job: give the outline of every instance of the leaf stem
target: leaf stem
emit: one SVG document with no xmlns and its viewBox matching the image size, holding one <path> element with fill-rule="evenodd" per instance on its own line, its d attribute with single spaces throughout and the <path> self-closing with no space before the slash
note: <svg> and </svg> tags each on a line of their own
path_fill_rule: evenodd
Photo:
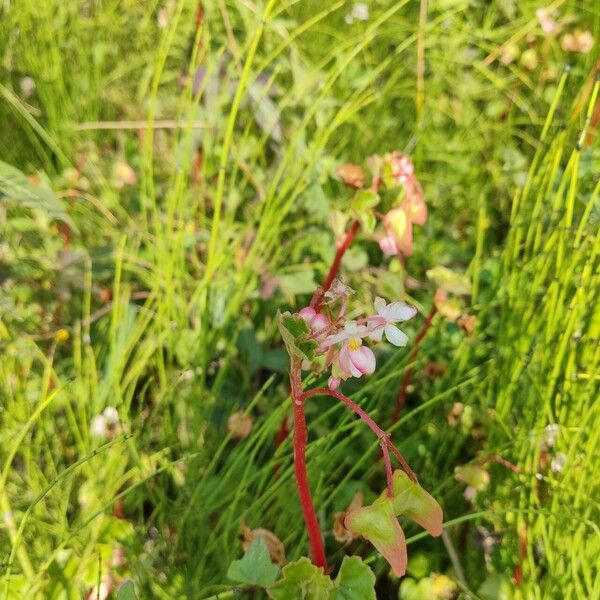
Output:
<svg viewBox="0 0 600 600">
<path fill-rule="evenodd" d="M 360 227 L 360 222 L 356 220 L 353 221 L 344 238 L 337 250 L 335 256 L 323 285 L 315 291 L 310 303 L 311 307 L 318 311 L 322 303 L 324 295 L 329 289 L 338 273 L 343 256 L 348 249 Z"/>
<path fill-rule="evenodd" d="M 347 406 L 363 420 L 375 434 L 378 438 L 382 447 L 384 458 L 386 462 L 386 475 L 388 478 L 388 493 L 390 489 L 391 475 L 391 462 L 388 470 L 389 455 L 388 450 L 391 450 L 394 455 L 398 460 L 410 478 L 414 483 L 418 483 L 416 476 L 400 452 L 391 441 L 388 434 L 380 428 L 374 420 L 357 404 L 349 398 L 336 390 L 332 390 L 327 388 L 317 388 L 304 392 L 301 396 L 302 401 L 316 395 L 328 395 L 334 397 L 339 400 Z"/>
</svg>

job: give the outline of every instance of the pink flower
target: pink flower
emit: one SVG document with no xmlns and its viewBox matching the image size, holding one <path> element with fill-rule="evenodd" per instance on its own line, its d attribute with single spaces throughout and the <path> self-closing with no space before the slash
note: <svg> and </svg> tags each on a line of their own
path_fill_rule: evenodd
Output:
<svg viewBox="0 0 600 600">
<path fill-rule="evenodd" d="M 423 225 L 427 218 L 427 207 L 424 201 L 422 188 L 414 174 L 414 166 L 408 155 L 396 151 L 388 156 L 389 163 L 394 181 L 404 188 L 404 198 L 399 206 L 392 208 L 383 218 L 386 234 L 379 241 L 380 249 L 387 255 L 396 255 L 401 253 L 406 256 L 410 256 L 413 251 L 413 225 Z"/>
<path fill-rule="evenodd" d="M 401 252 L 406 256 L 412 255 L 413 249 L 413 224 L 423 225 L 427 217 L 427 209 L 420 186 L 416 180 L 412 179 L 406 183 L 406 197 L 400 206 L 393 208 L 385 215 L 384 222 L 387 235 L 379 241 L 380 248 L 387 255 L 395 255 Z"/>
<path fill-rule="evenodd" d="M 405 183 L 414 176 L 414 166 L 408 155 L 398 152 L 393 152 L 392 157 L 390 162 L 393 176 L 399 184 L 403 184 Z"/>
<path fill-rule="evenodd" d="M 298 315 L 307 322 L 313 333 L 316 333 L 321 331 L 328 327 L 330 324 L 329 320 L 324 314 L 316 312 L 314 308 L 310 307 L 305 307 L 298 312 Z"/>
<path fill-rule="evenodd" d="M 376 364 L 375 356 L 371 349 L 362 345 L 362 340 L 359 338 L 353 338 L 342 345 L 339 354 L 339 365 L 344 372 L 358 378 L 364 375 L 372 374 L 375 370 Z"/>
<path fill-rule="evenodd" d="M 350 377 L 360 377 L 374 372 L 376 364 L 375 356 L 369 348 L 362 345 L 362 338 L 368 336 L 370 332 L 366 326 L 352 321 L 346 323 L 342 331 L 325 339 L 323 346 L 328 347 L 340 343 L 342 344 L 337 357 L 333 362 L 332 375 L 334 379 L 346 379 Z"/>
<path fill-rule="evenodd" d="M 409 320 L 415 316 L 417 312 L 416 308 L 402 302 L 394 302 L 389 304 L 382 298 L 376 297 L 374 304 L 377 315 L 367 318 L 370 331 L 370 337 L 376 341 L 380 342 L 384 333 L 387 340 L 392 344 L 399 347 L 407 345 L 408 340 L 408 336 L 393 324 L 395 323 Z"/>
<path fill-rule="evenodd" d="M 396 243 L 395 239 L 393 235 L 387 235 L 379 240 L 379 246 L 383 253 L 389 256 L 394 256 L 399 253 L 399 249 Z"/>
<path fill-rule="evenodd" d="M 541 28 L 543 32 L 549 35 L 554 35 L 560 32 L 561 26 L 554 18 L 555 11 L 549 11 L 548 8 L 542 8 L 537 9 L 535 14 L 540 24 Z"/>
</svg>

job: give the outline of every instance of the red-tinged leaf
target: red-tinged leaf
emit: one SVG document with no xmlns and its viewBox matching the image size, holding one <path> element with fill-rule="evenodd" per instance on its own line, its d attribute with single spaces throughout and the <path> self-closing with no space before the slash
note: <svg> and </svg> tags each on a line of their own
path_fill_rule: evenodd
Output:
<svg viewBox="0 0 600 600">
<path fill-rule="evenodd" d="M 399 577 L 405 574 L 407 562 L 407 552 L 404 534 L 395 515 L 392 501 L 384 497 L 378 499 L 373 504 L 349 512 L 345 519 L 345 525 L 348 530 L 365 538 L 379 551 L 390 564 L 395 575 Z"/>
<path fill-rule="evenodd" d="M 396 470 L 393 475 L 393 491 L 394 495 L 393 504 L 393 509 L 396 515 L 403 515 L 411 519 L 416 522 L 424 528 L 433 536 L 437 536 L 441 535 L 443 527 L 443 512 L 441 507 L 435 499 L 419 485 L 410 480 L 406 473 L 400 470 Z M 380 498 L 384 497 L 385 491 Z"/>
</svg>

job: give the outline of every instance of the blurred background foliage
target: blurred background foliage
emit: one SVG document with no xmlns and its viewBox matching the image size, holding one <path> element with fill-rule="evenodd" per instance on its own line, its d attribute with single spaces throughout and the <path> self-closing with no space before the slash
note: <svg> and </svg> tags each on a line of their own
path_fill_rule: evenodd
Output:
<svg viewBox="0 0 600 600">
<path fill-rule="evenodd" d="M 339 565 L 344 552 L 366 556 L 377 574 L 379 597 L 598 598 L 598 477 L 593 468 L 598 452 L 598 222 L 597 76 L 599 69 L 600 10 L 594 0 L 553 2 L 545 14 L 534 0 L 384 0 L 367 3 L 367 14 L 345 0 L 269 2 L 216 0 L 6 2 L 0 5 L 0 429 L 1 590 L 5 597 L 77 598 L 132 577 L 142 598 L 207 597 L 225 585 L 228 565 L 242 554 L 242 524 L 270 529 L 283 541 L 289 560 L 308 553 L 293 481 L 290 440 L 274 446 L 281 423 L 288 415 L 286 358 L 273 321 L 277 310 L 303 307 L 329 267 L 352 195 L 336 177 L 336 167 L 395 149 L 411 152 L 430 212 L 428 223 L 417 232 L 414 255 L 403 264 L 382 257 L 376 243 L 360 235 L 343 263 L 345 277 L 365 306 L 377 295 L 412 301 L 423 315 L 406 326 L 413 340 L 432 304 L 435 289 L 424 273 L 438 264 L 469 274 L 473 288 L 468 312 L 477 319 L 471 336 L 451 321 L 438 316 L 416 359 L 408 401 L 392 435 L 426 487 L 441 501 L 449 524 L 446 541 L 415 537 L 409 550 L 409 577 L 399 583 L 363 541 L 344 547 L 332 537 L 334 513 L 345 509 L 359 488 L 371 500 L 384 482 L 375 440 L 351 417 L 321 398 L 307 406 L 310 431 L 309 471 L 332 565 Z M 382 347 L 376 374 L 348 392 L 387 426 L 410 352 Z M 226 423 L 240 409 L 252 418 L 251 433 L 242 439 Z"/>
</svg>

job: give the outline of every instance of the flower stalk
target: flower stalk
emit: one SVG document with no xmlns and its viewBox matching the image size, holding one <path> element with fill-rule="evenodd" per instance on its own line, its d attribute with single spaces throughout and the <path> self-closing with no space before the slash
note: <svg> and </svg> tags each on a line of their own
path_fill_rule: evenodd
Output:
<svg viewBox="0 0 600 600">
<path fill-rule="evenodd" d="M 315 290 L 309 305 L 292 314 L 278 312 L 277 323 L 290 358 L 290 396 L 292 401 L 294 425 L 293 438 L 295 479 L 308 537 L 312 562 L 328 574 L 328 568 L 323 538 L 308 481 L 306 455 L 308 437 L 304 405 L 312 396 L 325 395 L 335 398 L 359 416 L 378 438 L 386 473 L 386 489 L 375 505 L 362 509 L 346 519 L 351 528 L 371 541 L 379 549 L 399 575 L 405 573 L 406 559 L 405 538 L 395 516 L 399 511 L 414 513 L 413 518 L 428 528 L 433 513 L 441 527 L 441 509 L 420 487 L 414 473 L 387 433 L 360 406 L 336 389 L 346 380 L 372 374 L 376 368 L 376 355 L 367 343 L 376 344 L 385 340 L 393 346 L 402 347 L 408 343 L 408 336 L 396 325 L 415 317 L 417 309 L 401 301 L 389 302 L 379 296 L 374 299 L 374 314 L 355 319 L 349 317 L 346 310 L 348 301 L 353 292 L 338 276 L 343 258 L 362 226 L 367 233 L 375 228 L 374 218 L 378 215 L 384 224 L 385 234 L 379 241 L 382 251 L 387 255 L 407 256 L 412 253 L 413 225 L 423 225 L 427 216 L 422 189 L 414 174 L 414 167 L 408 155 L 396 151 L 383 157 L 372 157 L 371 166 L 373 177 L 371 190 L 364 190 L 364 173 L 358 165 L 347 165 L 337 170 L 345 184 L 357 190 L 352 203 L 354 218 L 340 243 L 323 284 Z M 311 370 L 320 376 L 329 373 L 327 386 L 303 391 L 302 386 L 302 369 Z M 384 215 L 374 210 L 381 199 L 378 192 L 381 185 L 388 190 L 398 189 L 399 193 L 391 209 Z M 419 342 L 431 324 L 435 312 L 431 313 L 410 357 L 415 358 Z M 280 445 L 287 433 L 287 424 L 283 421 L 275 444 Z M 392 453 L 405 471 L 392 471 Z M 400 506 L 407 499 L 417 499 L 409 506 Z M 405 376 L 407 387 L 412 371 Z"/>
<path fill-rule="evenodd" d="M 322 303 L 324 295 L 330 288 L 338 273 L 344 255 L 350 246 L 360 227 L 360 221 L 353 221 L 344 238 L 337 250 L 335 256 L 325 280 L 322 286 L 315 291 L 310 303 L 310 307 L 318 311 Z"/>
<path fill-rule="evenodd" d="M 318 567 L 322 567 L 327 574 L 328 570 L 323 540 L 309 486 L 307 472 L 306 461 L 307 430 L 304 409 L 304 402 L 305 398 L 302 392 L 301 379 L 301 365 L 299 359 L 293 358 L 290 373 L 291 397 L 293 406 L 294 424 L 294 468 L 298 492 L 304 518 L 307 530 L 313 563 Z"/>
</svg>

